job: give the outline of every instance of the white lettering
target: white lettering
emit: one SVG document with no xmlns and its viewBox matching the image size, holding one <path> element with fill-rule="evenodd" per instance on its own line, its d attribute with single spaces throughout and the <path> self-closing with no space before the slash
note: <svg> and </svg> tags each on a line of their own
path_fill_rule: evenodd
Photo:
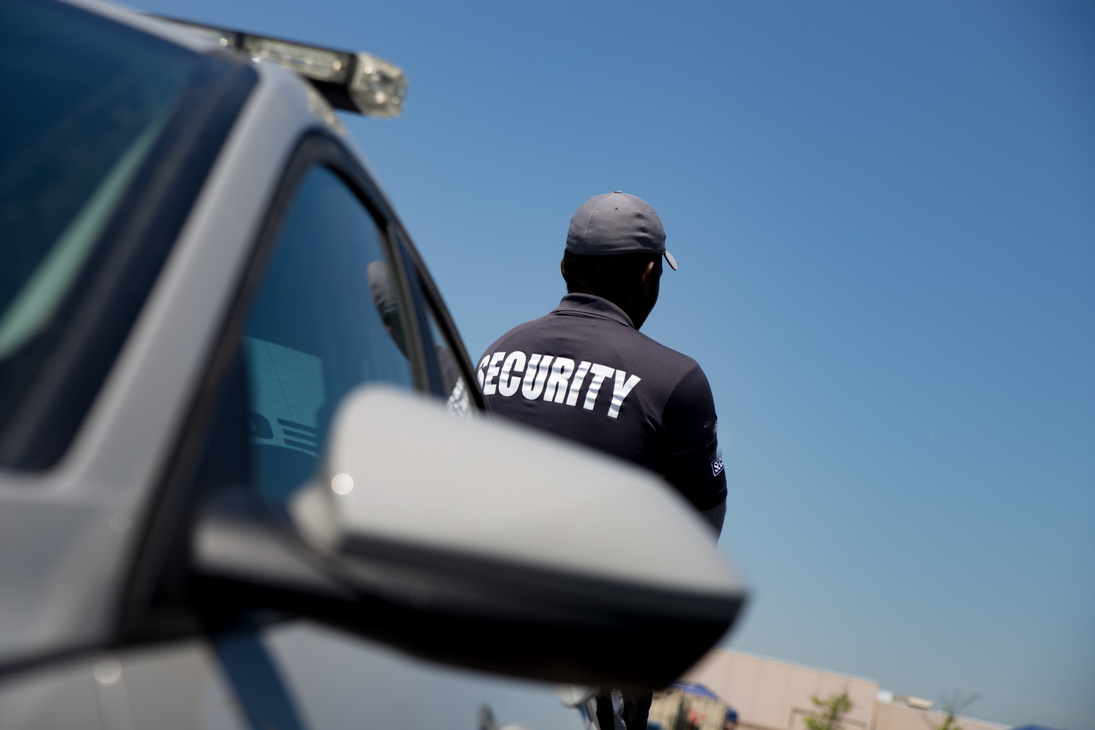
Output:
<svg viewBox="0 0 1095 730">
<path fill-rule="evenodd" d="M 582 385 L 591 365 L 591 361 L 582 361 L 579 365 L 572 381 L 565 405 L 572 406 L 576 405 Z"/>
<path fill-rule="evenodd" d="M 538 400 L 576 406 L 581 396 L 581 390 L 589 379 L 582 407 L 586 410 L 594 410 L 606 378 L 612 378 L 613 385 L 611 398 L 607 412 L 608 417 L 617 419 L 626 398 L 642 380 L 639 376 L 583 359 L 576 367 L 574 359 L 536 353 L 529 355 L 517 350 L 508 353 L 500 351 L 483 357 L 479 364 L 477 375 L 484 395 L 500 394 L 505 397 L 515 396 L 519 389 L 526 400 Z"/>
<path fill-rule="evenodd" d="M 523 372 L 526 364 L 526 357 L 524 353 L 520 351 L 513 351 L 506 358 L 502 365 L 498 386 L 498 391 L 502 396 L 509 397 L 514 395 L 520 387 L 521 383 L 521 378 L 511 377 L 511 371 L 515 369 L 519 373 Z"/>
<path fill-rule="evenodd" d="M 569 378 L 574 371 L 575 362 L 568 358 L 556 357 L 552 366 L 545 388 L 543 399 L 547 401 L 554 400 L 555 403 L 562 404 L 566 396 Z"/>
<path fill-rule="evenodd" d="M 522 395 L 529 400 L 535 400 L 540 396 L 545 383 L 553 356 L 543 356 L 539 354 L 534 354 L 529 357 L 529 362 L 522 383 Z M 539 361 L 539 368 L 535 366 Z"/>
<path fill-rule="evenodd" d="M 484 356 L 478 367 L 477 377 L 480 388 L 482 389 L 484 385 L 485 376 L 484 369 L 489 361 L 490 356 Z"/>
<path fill-rule="evenodd" d="M 612 399 L 608 414 L 610 418 L 618 418 L 620 409 L 624 400 L 634 387 L 642 379 L 635 375 L 631 375 L 625 382 L 626 374 L 623 370 L 616 370 L 614 377 L 614 386 Z"/>
<path fill-rule="evenodd" d="M 486 371 L 485 382 L 483 385 L 483 395 L 490 395 L 496 393 L 496 387 L 494 380 L 499 374 L 499 363 L 505 355 L 505 352 L 495 352 L 490 358 L 489 364 Z"/>
<path fill-rule="evenodd" d="M 593 378 L 589 386 L 583 406 L 584 410 L 593 410 L 599 393 L 600 388 L 605 378 L 610 376 L 615 372 L 614 369 L 598 364 L 594 364 L 590 367 L 593 373 Z"/>
</svg>

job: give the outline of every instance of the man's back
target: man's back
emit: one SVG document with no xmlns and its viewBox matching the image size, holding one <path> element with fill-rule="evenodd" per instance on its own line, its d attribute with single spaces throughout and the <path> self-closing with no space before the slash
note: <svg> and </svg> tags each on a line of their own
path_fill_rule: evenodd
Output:
<svg viewBox="0 0 1095 730">
<path fill-rule="evenodd" d="M 708 381 L 696 361 L 660 344 L 637 331 L 626 313 L 609 301 L 592 295 L 571 293 L 564 297 L 558 308 L 547 315 L 518 326 L 496 341 L 480 360 L 477 376 L 493 412 L 626 460 L 663 475 L 702 513 L 725 501 L 725 478 L 717 451 L 717 421 Z"/>
</svg>

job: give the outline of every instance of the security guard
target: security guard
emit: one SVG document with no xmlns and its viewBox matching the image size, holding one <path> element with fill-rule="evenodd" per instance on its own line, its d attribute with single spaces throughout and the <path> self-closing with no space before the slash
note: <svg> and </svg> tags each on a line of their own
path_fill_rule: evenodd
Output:
<svg viewBox="0 0 1095 730">
<path fill-rule="evenodd" d="M 659 344 L 638 331 L 657 302 L 663 258 L 674 271 L 678 266 L 665 246 L 665 234 L 660 219 L 651 206 L 640 198 L 617 191 L 586 200 L 571 219 L 561 269 L 568 292 L 557 308 L 545 316 L 515 327 L 490 346 L 478 364 L 478 381 L 493 412 L 638 464 L 661 475 L 698 510 L 718 538 L 725 514 L 726 479 L 717 444 L 717 420 L 709 382 L 695 360 Z M 645 730 L 651 695 L 624 695 L 624 718 L 629 730 Z M 602 730 L 614 728 L 607 693 L 598 698 L 598 719 Z M 618 519 L 627 520 L 623 505 Z"/>
</svg>

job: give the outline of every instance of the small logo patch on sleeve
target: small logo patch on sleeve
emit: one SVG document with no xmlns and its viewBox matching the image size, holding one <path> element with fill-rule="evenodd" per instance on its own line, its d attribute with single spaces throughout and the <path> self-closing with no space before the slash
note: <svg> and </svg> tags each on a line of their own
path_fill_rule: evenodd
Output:
<svg viewBox="0 0 1095 730">
<path fill-rule="evenodd" d="M 721 456 L 711 463 L 712 476 L 718 476 L 724 469 L 724 463 Z"/>
</svg>

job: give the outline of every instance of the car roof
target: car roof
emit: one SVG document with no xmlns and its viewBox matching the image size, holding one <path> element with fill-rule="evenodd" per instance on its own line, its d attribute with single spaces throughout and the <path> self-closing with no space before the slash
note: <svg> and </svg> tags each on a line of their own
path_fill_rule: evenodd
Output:
<svg viewBox="0 0 1095 730">
<path fill-rule="evenodd" d="M 149 15 L 127 7 L 94 0 L 59 0 L 65 3 L 74 6 L 156 36 L 162 39 L 197 52 L 207 52 L 215 49 L 219 46 L 211 39 L 189 31 L 184 28 L 165 19 Z"/>
</svg>

